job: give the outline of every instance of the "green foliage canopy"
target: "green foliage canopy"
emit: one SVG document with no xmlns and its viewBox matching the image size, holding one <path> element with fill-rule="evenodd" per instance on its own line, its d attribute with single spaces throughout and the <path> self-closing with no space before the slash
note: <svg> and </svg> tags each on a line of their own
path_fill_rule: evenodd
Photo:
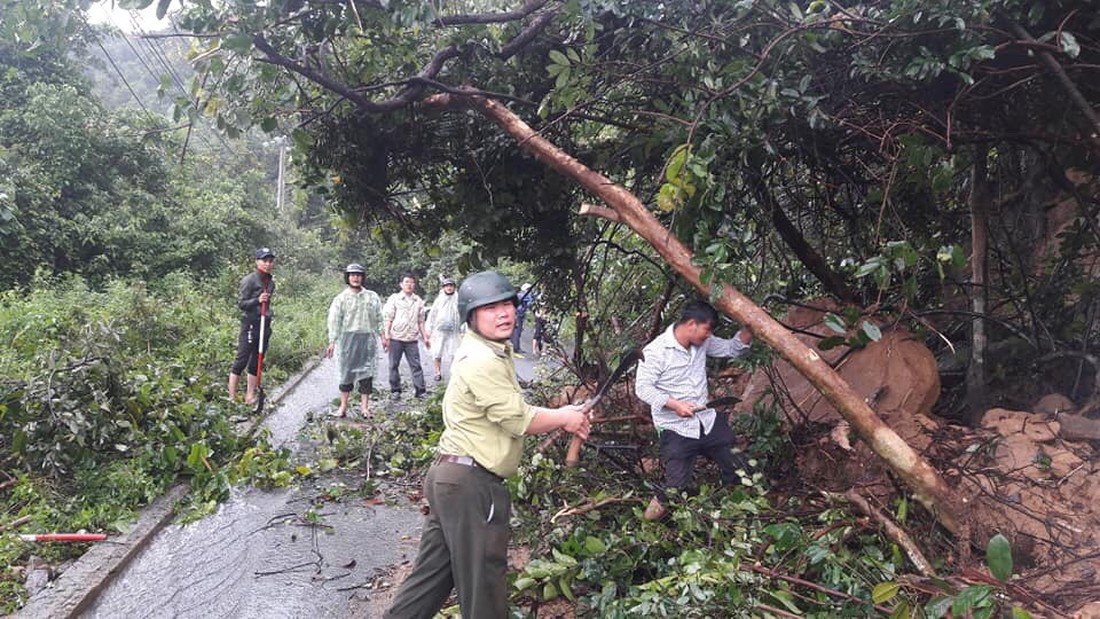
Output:
<svg viewBox="0 0 1100 619">
<path fill-rule="evenodd" d="M 965 212 L 955 208 L 966 162 L 956 156 L 968 144 L 995 144 L 1015 150 L 1021 140 L 1038 149 L 1061 145 L 1064 163 L 1079 162 L 1092 153 L 1087 119 L 1071 107 L 1049 105 L 1056 85 L 1044 80 L 1036 50 L 1055 54 L 1070 76 L 1083 76 L 1097 51 L 1087 44 L 1097 27 L 1075 3 L 1032 4 L 1010 0 L 864 3 L 704 2 L 694 3 L 532 0 L 517 8 L 511 3 L 364 2 L 339 4 L 296 1 L 267 5 L 182 4 L 178 25 L 196 35 L 196 62 L 209 78 L 198 104 L 224 127 L 297 123 L 296 142 L 309 158 L 309 181 L 331 193 L 338 207 L 368 221 L 389 220 L 430 233 L 444 227 L 463 230 L 496 252 L 568 265 L 566 251 L 599 233 L 570 214 L 585 197 L 523 155 L 494 128 L 462 112 L 431 113 L 414 105 L 427 95 L 467 84 L 504 99 L 547 138 L 653 203 L 682 238 L 725 240 L 726 250 L 712 252 L 716 268 L 769 250 L 764 236 L 777 233 L 788 250 L 769 254 L 794 290 L 813 284 L 793 266 L 819 258 L 832 268 L 843 259 L 865 260 L 891 239 L 906 238 L 933 252 L 965 231 Z M 841 294 L 845 284 L 829 278 L 827 265 L 810 269 L 831 293 Z M 1097 94 L 1077 79 L 1086 99 Z"/>
</svg>

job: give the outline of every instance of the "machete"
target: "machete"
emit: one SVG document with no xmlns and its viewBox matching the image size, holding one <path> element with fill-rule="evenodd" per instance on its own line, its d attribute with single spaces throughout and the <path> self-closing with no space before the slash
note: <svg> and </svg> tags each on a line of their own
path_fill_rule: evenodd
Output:
<svg viewBox="0 0 1100 619">
<path fill-rule="evenodd" d="M 594 395 L 583 404 L 590 409 L 594 408 L 606 394 L 611 386 L 618 381 L 639 361 L 645 359 L 641 348 L 635 348 L 624 354 L 618 365 L 608 377 L 597 389 Z M 565 460 L 566 466 L 572 467 L 579 463 L 581 447 L 584 441 L 578 437 L 574 436 L 568 448 Z"/>
<path fill-rule="evenodd" d="M 718 408 L 732 405 L 741 401 L 741 398 L 734 396 L 724 396 L 708 401 L 703 408 Z"/>
</svg>

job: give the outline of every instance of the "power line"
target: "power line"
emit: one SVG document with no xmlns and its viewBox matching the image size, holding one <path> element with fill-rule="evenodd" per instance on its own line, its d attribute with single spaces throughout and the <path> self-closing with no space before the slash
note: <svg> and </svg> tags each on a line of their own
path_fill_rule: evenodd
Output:
<svg viewBox="0 0 1100 619">
<path fill-rule="evenodd" d="M 135 31 L 147 50 L 160 65 L 164 68 L 168 75 L 176 86 L 184 96 L 190 98 L 189 94 L 181 79 L 168 60 L 159 42 L 155 42 L 145 37 L 146 33 L 141 27 L 136 18 L 131 13 L 130 18 Z"/>
<path fill-rule="evenodd" d="M 184 98 L 193 103 L 197 107 L 198 101 L 197 96 L 190 93 L 164 51 L 160 40 L 154 41 L 143 29 L 135 16 L 131 12 L 130 17 L 132 25 L 139 39 L 143 41 L 147 50 L 161 65 Z M 214 132 L 226 153 L 233 154 L 233 150 L 220 132 Z M 207 148 L 211 148 L 211 144 L 205 134 L 199 133 L 199 137 Z M 191 131 L 190 127 L 187 134 L 189 138 Z M 175 24 L 172 29 L 175 30 Z"/>
<path fill-rule="evenodd" d="M 103 53 L 107 60 L 126 87 L 130 93 L 145 112 L 149 116 L 151 120 L 155 120 L 156 116 L 149 110 L 130 84 L 126 77 L 121 70 L 105 47 L 98 36 L 94 38 L 97 45 Z"/>
</svg>

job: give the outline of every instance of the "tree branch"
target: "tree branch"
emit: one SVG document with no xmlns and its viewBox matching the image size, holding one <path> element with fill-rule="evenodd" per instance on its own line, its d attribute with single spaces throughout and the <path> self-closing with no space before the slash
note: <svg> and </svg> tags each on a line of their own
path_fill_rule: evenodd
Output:
<svg viewBox="0 0 1100 619">
<path fill-rule="evenodd" d="M 519 10 L 502 13 L 470 14 L 449 16 L 437 18 L 433 23 L 439 26 L 452 26 L 478 24 L 504 23 L 521 20 L 548 4 L 551 0 L 528 0 Z"/>
<path fill-rule="evenodd" d="M 1038 55 L 1042 63 L 1066 92 L 1073 103 L 1085 117 L 1091 126 L 1091 132 L 1090 137 L 1094 147 L 1100 143 L 1100 118 L 1066 73 L 1061 65 L 1049 51 L 1037 51 Z M 1034 43 L 1035 39 L 1019 23 L 1011 22 L 1011 28 L 1015 33 L 1029 43 Z"/>
<path fill-rule="evenodd" d="M 453 46 L 438 51 L 420 73 L 406 81 L 406 86 L 393 98 L 379 102 L 371 101 L 355 90 L 317 71 L 288 58 L 271 46 L 262 35 L 254 35 L 253 44 L 266 56 L 257 60 L 283 67 L 341 96 L 363 111 L 371 113 L 384 113 L 406 107 L 423 96 L 427 89 L 427 85 L 439 74 L 447 61 L 460 55 L 460 50 Z"/>
<path fill-rule="evenodd" d="M 903 548 L 918 571 L 925 577 L 935 577 L 936 573 L 930 562 L 925 558 L 923 554 L 906 532 L 879 510 L 870 505 L 868 501 L 852 488 L 843 496 L 861 511 L 881 526 L 887 536 Z"/>
<path fill-rule="evenodd" d="M 505 60 L 510 58 L 526 46 L 557 16 L 558 12 L 556 10 L 547 12 L 537 17 L 532 23 L 527 26 L 515 37 L 501 48 L 498 57 Z"/>
<path fill-rule="evenodd" d="M 590 216 L 599 217 L 617 223 L 621 223 L 622 221 L 617 212 L 610 208 L 589 203 L 582 203 L 578 213 L 583 216 Z"/>
</svg>

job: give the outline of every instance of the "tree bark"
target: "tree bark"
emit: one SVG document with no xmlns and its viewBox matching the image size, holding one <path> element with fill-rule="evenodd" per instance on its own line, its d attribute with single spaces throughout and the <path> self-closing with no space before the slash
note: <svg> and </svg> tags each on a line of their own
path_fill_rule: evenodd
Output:
<svg viewBox="0 0 1100 619">
<path fill-rule="evenodd" d="M 701 281 L 701 269 L 692 262 L 692 252 L 658 221 L 636 196 L 604 176 L 592 170 L 539 135 L 521 119 L 498 102 L 471 93 L 467 95 L 442 94 L 429 97 L 424 104 L 435 106 L 467 105 L 480 112 L 502 127 L 524 150 L 602 199 L 633 231 L 647 241 L 678 273 L 701 293 L 715 299 L 719 309 L 752 329 L 756 337 L 770 346 L 797 369 L 830 401 L 861 437 L 914 492 L 915 496 L 949 530 L 956 533 L 960 530 L 963 499 L 958 500 L 937 471 L 879 418 L 849 385 L 816 353 L 796 338 L 761 308 L 732 286 L 724 285 L 717 296 L 712 295 L 711 287 Z"/>
</svg>

